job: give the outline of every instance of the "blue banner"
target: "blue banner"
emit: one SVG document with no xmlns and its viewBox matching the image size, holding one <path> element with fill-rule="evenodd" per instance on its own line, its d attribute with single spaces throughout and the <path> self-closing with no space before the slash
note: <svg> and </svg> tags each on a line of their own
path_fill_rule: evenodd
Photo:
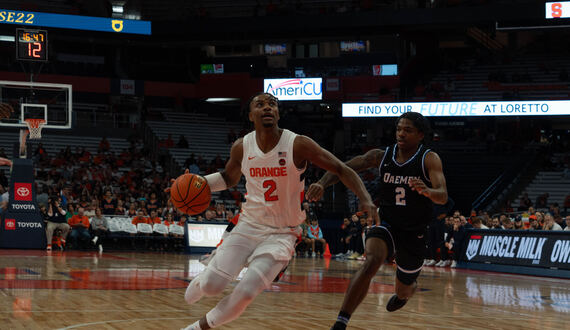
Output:
<svg viewBox="0 0 570 330">
<path fill-rule="evenodd" d="M 57 14 L 0 9 L 0 23 L 7 24 L 14 24 L 29 27 L 46 27 L 85 30 L 107 32 L 136 34 L 151 35 L 151 21 L 145 21 L 85 16 Z"/>
</svg>

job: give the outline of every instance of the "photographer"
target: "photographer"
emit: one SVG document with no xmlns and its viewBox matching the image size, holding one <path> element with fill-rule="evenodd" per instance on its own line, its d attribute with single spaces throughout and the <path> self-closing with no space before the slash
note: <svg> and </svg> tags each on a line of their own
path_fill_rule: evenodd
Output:
<svg viewBox="0 0 570 330">
<path fill-rule="evenodd" d="M 48 251 L 51 251 L 52 247 L 51 243 L 54 230 L 60 229 L 62 233 L 61 241 L 65 246 L 65 240 L 70 230 L 70 227 L 67 222 L 65 216 L 67 212 L 62 208 L 61 203 L 61 199 L 59 196 L 55 196 L 48 199 L 48 209 L 47 214 L 48 216 L 46 228 L 47 248 Z"/>
</svg>

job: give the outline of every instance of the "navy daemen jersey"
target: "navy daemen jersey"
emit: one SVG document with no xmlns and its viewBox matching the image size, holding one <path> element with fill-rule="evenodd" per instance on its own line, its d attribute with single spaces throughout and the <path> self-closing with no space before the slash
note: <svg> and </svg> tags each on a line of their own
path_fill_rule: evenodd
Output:
<svg viewBox="0 0 570 330">
<path fill-rule="evenodd" d="M 387 148 L 379 168 L 380 182 L 380 214 L 381 220 L 387 222 L 392 226 L 404 230 L 414 230 L 423 229 L 428 225 L 431 220 L 433 205 L 432 201 L 428 198 L 411 189 L 408 182 L 413 178 L 418 178 L 424 181 L 428 187 L 431 187 L 431 183 L 424 165 L 425 157 L 430 150 L 421 144 L 415 154 L 404 163 L 399 163 L 396 161 L 397 149 L 397 144 Z"/>
</svg>

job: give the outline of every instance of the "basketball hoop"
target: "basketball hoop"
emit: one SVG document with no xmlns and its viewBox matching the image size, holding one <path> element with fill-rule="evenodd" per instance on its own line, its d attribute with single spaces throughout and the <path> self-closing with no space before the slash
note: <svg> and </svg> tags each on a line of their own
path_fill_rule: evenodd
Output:
<svg viewBox="0 0 570 330">
<path fill-rule="evenodd" d="M 45 119 L 27 118 L 29 119 L 25 119 L 25 121 L 28 127 L 29 133 L 29 138 L 32 139 L 40 139 L 41 137 L 41 132 L 42 128 L 46 123 Z"/>
</svg>

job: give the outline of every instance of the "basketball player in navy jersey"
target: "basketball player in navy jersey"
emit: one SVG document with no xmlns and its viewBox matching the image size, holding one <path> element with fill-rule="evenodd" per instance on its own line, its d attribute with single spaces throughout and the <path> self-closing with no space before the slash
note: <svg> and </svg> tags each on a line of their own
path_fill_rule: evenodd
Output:
<svg viewBox="0 0 570 330">
<path fill-rule="evenodd" d="M 369 194 L 357 173 L 309 138 L 278 127 L 279 111 L 277 98 L 270 94 L 261 93 L 254 96 L 249 103 L 249 118 L 256 129 L 234 143 L 230 152 L 230 157 L 223 171 L 204 176 L 213 192 L 224 190 L 237 185 L 242 175 L 246 178 L 246 201 L 242 206 L 239 221 L 217 249 L 205 270 L 192 280 L 185 293 L 185 301 L 190 304 L 195 303 L 205 295 L 210 296 L 219 294 L 239 273 L 245 265 L 249 265 L 246 273 L 230 295 L 223 298 L 216 306 L 200 319 L 185 329 L 198 330 L 216 327 L 236 319 L 260 292 L 266 289 L 287 264 L 293 254 L 295 242 L 300 232 L 300 224 L 305 220 L 305 213 L 301 208 L 304 191 L 304 172 L 309 162 L 333 173 L 359 197 L 361 209 L 369 214 L 374 221 L 379 221 Z"/>
<path fill-rule="evenodd" d="M 429 123 L 420 113 L 408 112 L 400 116 L 396 125 L 396 144 L 383 150 L 374 149 L 345 163 L 357 172 L 373 168 L 379 168 L 380 184 L 380 202 L 379 209 L 382 225 L 373 227 L 367 231 L 365 245 L 366 261 L 352 279 L 346 293 L 337 320 L 332 329 L 345 329 L 351 316 L 366 295 L 371 281 L 384 261 L 395 255 L 397 267 L 395 293 L 388 302 L 386 308 L 391 312 L 402 308 L 413 294 L 417 285 L 416 280 L 422 268 L 426 243 L 424 237 L 425 230 L 431 219 L 433 203 L 445 204 L 447 200 L 447 190 L 440 157 L 421 143 L 429 130 Z M 317 200 L 321 198 L 325 188 L 337 182 L 338 178 L 332 173 L 328 172 L 307 190 L 308 200 Z"/>
</svg>

